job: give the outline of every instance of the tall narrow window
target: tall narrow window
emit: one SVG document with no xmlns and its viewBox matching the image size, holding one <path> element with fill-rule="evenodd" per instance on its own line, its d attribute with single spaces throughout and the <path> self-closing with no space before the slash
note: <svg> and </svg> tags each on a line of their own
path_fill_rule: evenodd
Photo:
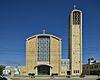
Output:
<svg viewBox="0 0 100 80">
<path fill-rule="evenodd" d="M 38 61 L 49 61 L 50 59 L 50 38 L 48 37 L 40 37 L 42 36 L 38 37 Z"/>
<path fill-rule="evenodd" d="M 80 17 L 81 19 L 80 15 L 81 15 L 79 11 L 74 11 L 73 14 L 73 24 L 76 25 L 80 24 Z"/>
</svg>

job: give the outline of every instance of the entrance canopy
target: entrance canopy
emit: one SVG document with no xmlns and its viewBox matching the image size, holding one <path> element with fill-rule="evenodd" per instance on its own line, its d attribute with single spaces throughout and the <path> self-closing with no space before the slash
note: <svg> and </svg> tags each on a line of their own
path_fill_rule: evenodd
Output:
<svg viewBox="0 0 100 80">
<path fill-rule="evenodd" d="M 37 71 L 38 75 L 50 75 L 50 68 L 53 68 L 49 65 L 44 65 L 43 64 L 35 66 L 35 69 L 37 66 Z"/>
<path fill-rule="evenodd" d="M 40 65 L 36 65 L 34 68 L 35 70 L 36 67 L 43 66 L 47 66 L 51 68 L 53 67 L 51 65 L 43 64 L 38 64 Z"/>
</svg>

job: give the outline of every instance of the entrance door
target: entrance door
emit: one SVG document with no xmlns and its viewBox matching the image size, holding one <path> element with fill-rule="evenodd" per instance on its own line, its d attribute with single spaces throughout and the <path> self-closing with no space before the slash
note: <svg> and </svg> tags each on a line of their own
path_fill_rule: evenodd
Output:
<svg viewBox="0 0 100 80">
<path fill-rule="evenodd" d="M 45 65 L 40 65 L 42 66 L 38 66 L 38 75 L 50 75 L 50 67 Z"/>
</svg>

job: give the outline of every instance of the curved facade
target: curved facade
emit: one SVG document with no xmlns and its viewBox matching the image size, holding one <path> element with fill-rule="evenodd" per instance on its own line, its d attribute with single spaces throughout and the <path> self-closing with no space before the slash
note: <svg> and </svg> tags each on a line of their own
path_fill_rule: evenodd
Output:
<svg viewBox="0 0 100 80">
<path fill-rule="evenodd" d="M 22 71 L 21 74 L 25 74 L 28 75 L 30 73 L 34 73 L 36 75 L 47 75 L 56 74 L 60 75 L 61 71 L 61 44 L 62 40 L 59 38 L 55 36 L 48 34 L 38 34 L 40 35 L 35 35 L 30 37 L 26 39 L 26 65 Z"/>
</svg>

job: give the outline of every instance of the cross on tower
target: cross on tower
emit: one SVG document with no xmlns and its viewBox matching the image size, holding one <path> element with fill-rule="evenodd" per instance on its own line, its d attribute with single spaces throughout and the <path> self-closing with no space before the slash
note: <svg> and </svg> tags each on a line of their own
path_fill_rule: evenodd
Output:
<svg viewBox="0 0 100 80">
<path fill-rule="evenodd" d="M 45 30 L 43 30 L 43 34 L 45 34 Z"/>
<path fill-rule="evenodd" d="M 76 9 L 76 5 L 74 5 L 74 11 Z"/>
</svg>

